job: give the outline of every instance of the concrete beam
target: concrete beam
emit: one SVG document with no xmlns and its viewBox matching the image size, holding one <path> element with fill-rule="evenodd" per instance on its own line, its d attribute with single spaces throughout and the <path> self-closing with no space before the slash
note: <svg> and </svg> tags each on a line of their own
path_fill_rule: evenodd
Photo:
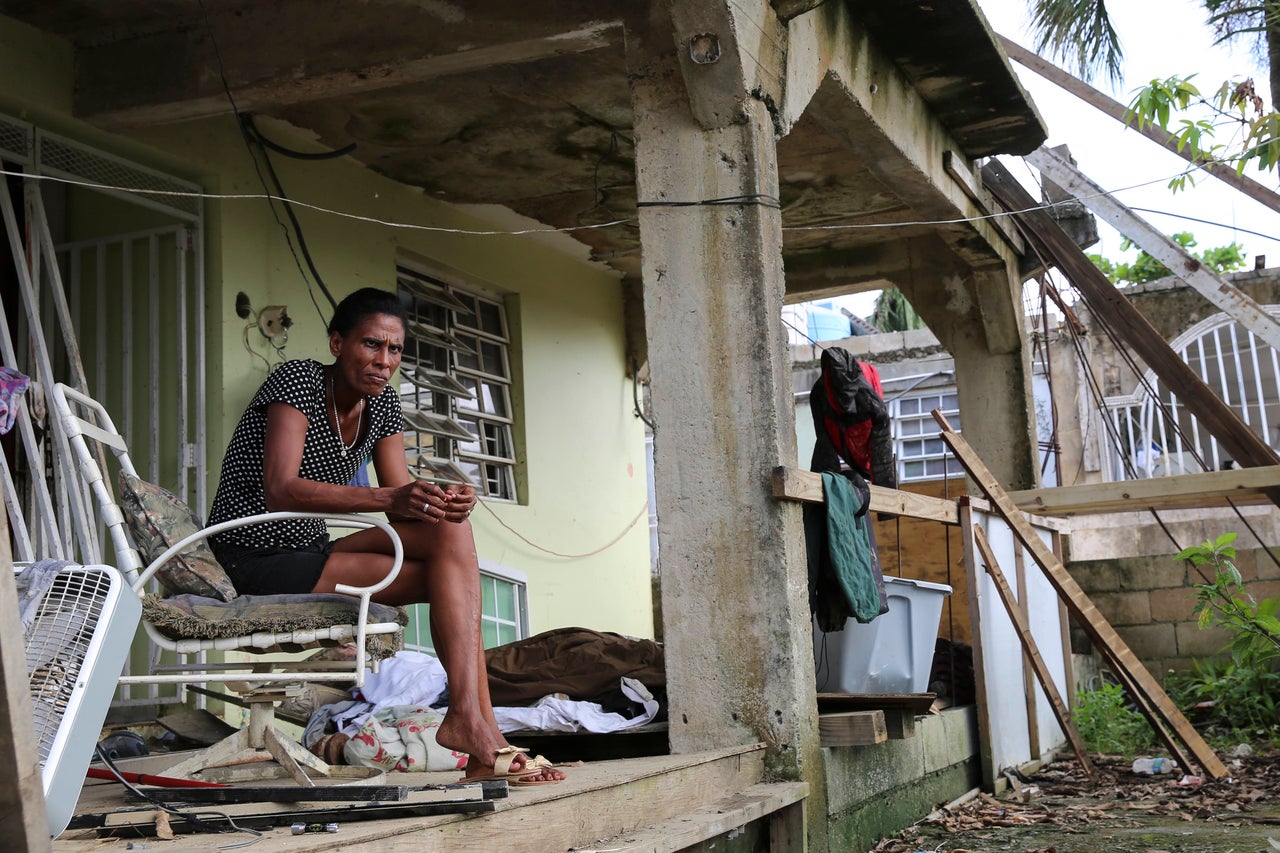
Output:
<svg viewBox="0 0 1280 853">
<path fill-rule="evenodd" d="M 730 0 L 678 0 L 670 5 L 680 68 L 686 84 L 691 111 L 702 127 L 710 130 L 743 120 L 743 106 L 750 98 L 761 98 L 767 105 L 781 102 L 787 30 L 766 0 L 748 0 L 737 2 Z"/>
<path fill-rule="evenodd" d="M 772 498 L 771 469 L 796 460 L 790 364 L 780 315 L 783 302 L 781 211 L 768 203 L 662 206 L 693 199 L 778 197 L 774 124 L 766 104 L 754 97 L 741 103 L 742 121 L 707 131 L 693 114 L 668 21 L 651 8 L 652 19 L 629 28 L 626 42 L 633 97 L 645 315 L 655 431 L 655 477 L 672 752 L 681 753 L 759 741 L 767 743 L 766 775 L 815 785 L 808 804 L 811 828 L 821 826 L 824 804 L 804 548 L 799 507 Z M 700 95 L 715 101 L 726 93 L 719 89 Z M 825 837 L 811 840 L 814 849 L 826 850 Z"/>
<path fill-rule="evenodd" d="M 975 220 L 938 225 L 936 229 L 970 267 L 1001 269 L 1016 256 L 1005 235 L 989 220 L 978 219 L 987 212 L 971 198 L 972 188 L 956 176 L 968 163 L 957 159 L 962 149 L 932 113 L 925 101 L 889 58 L 881 54 L 865 29 L 861 28 L 842 4 L 833 9 L 824 8 L 792 23 L 792 54 L 802 55 L 806 47 L 814 55 L 806 74 L 790 70 L 783 122 L 794 122 L 804 108 L 832 135 L 856 154 L 873 176 L 894 190 L 922 221 Z"/>
<path fill-rule="evenodd" d="M 1031 489 L 1039 485 L 1037 448 L 1035 443 L 1029 357 L 1023 343 L 1021 311 L 1009 311 L 1020 285 L 1012 265 L 1002 274 L 995 271 L 970 272 L 958 257 L 952 256 L 948 270 L 945 248 L 938 239 L 928 263 L 919 263 L 910 275 L 902 277 L 898 285 L 953 359 L 963 428 L 972 445 L 1001 483 L 1012 489 Z"/>
</svg>

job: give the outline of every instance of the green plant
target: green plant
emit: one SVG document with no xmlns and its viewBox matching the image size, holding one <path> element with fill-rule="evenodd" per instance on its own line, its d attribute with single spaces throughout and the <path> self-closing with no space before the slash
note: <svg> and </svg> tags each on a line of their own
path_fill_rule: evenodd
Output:
<svg viewBox="0 0 1280 853">
<path fill-rule="evenodd" d="M 1232 733 L 1240 732 L 1271 737 L 1280 720 L 1280 622 L 1277 618 L 1280 600 L 1267 598 L 1259 601 L 1245 589 L 1242 576 L 1236 565 L 1235 533 L 1226 533 L 1215 540 L 1185 549 L 1177 556 L 1195 565 L 1214 568 L 1214 580 L 1197 584 L 1195 613 L 1199 628 L 1221 627 L 1233 635 L 1227 647 L 1230 657 L 1224 661 L 1197 661 L 1192 673 L 1172 679 L 1171 688 L 1184 706 L 1201 705 L 1211 707 L 1207 720 L 1212 727 Z"/>
<path fill-rule="evenodd" d="M 1110 281 L 1120 286 L 1150 282 L 1172 274 L 1166 267 L 1145 251 L 1141 251 L 1132 263 L 1124 261 L 1114 261 L 1098 254 L 1087 255 Z M 1228 272 L 1240 269 L 1245 263 L 1242 245 L 1234 242 L 1225 246 L 1208 248 L 1198 253 L 1191 251 L 1198 244 L 1193 234 L 1184 231 L 1170 235 L 1170 239 L 1215 272 Z M 1125 253 L 1136 246 L 1126 237 L 1120 244 L 1120 250 Z"/>
<path fill-rule="evenodd" d="M 1217 540 L 1185 549 L 1177 557 L 1198 566 L 1212 565 L 1216 571 L 1214 581 L 1195 585 L 1197 600 L 1195 611 L 1199 627 L 1203 629 L 1215 625 L 1225 628 L 1234 635 L 1230 647 L 1233 654 L 1249 654 L 1257 664 L 1280 663 L 1280 619 L 1276 619 L 1280 606 L 1279 599 L 1264 599 L 1260 602 L 1245 590 L 1242 576 L 1235 564 L 1237 552 L 1233 545 L 1238 534 L 1229 532 L 1219 536 Z"/>
<path fill-rule="evenodd" d="M 1119 754 L 1129 757 L 1149 751 L 1155 746 L 1154 734 L 1144 717 L 1132 707 L 1121 685 L 1103 683 L 1099 689 L 1092 691 L 1080 691 L 1072 718 L 1082 738 L 1091 751 L 1100 753 Z"/>
</svg>

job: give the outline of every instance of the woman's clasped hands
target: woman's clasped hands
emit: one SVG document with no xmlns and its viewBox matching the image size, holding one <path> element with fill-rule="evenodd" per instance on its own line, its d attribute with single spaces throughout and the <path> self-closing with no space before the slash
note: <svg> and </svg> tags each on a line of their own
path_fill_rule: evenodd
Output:
<svg viewBox="0 0 1280 853">
<path fill-rule="evenodd" d="M 477 502 L 474 488 L 468 485 L 452 484 L 440 485 L 416 479 L 397 490 L 395 511 L 397 515 L 407 518 L 421 519 L 433 523 L 442 521 L 460 523 L 467 520 Z"/>
</svg>

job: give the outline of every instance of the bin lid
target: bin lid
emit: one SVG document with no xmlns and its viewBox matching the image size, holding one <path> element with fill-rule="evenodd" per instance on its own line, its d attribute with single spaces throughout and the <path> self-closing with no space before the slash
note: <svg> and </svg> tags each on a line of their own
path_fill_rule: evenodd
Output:
<svg viewBox="0 0 1280 853">
<path fill-rule="evenodd" d="M 951 586 L 944 584 L 935 583 L 912 579 L 902 578 L 890 576 L 884 576 L 884 580 L 886 584 L 907 584 L 915 586 L 918 589 L 939 592 L 945 595 L 951 594 L 953 590 Z"/>
</svg>

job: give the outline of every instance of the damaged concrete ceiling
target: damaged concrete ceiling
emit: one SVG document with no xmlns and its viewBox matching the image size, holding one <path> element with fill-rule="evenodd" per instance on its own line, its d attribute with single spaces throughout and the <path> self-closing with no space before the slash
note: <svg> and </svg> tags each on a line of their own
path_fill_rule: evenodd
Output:
<svg viewBox="0 0 1280 853">
<path fill-rule="evenodd" d="M 76 111 L 89 122 L 118 131 L 228 112 L 214 42 L 241 110 L 280 119 L 314 132 L 323 143 L 337 149 L 355 142 L 353 156 L 373 170 L 448 202 L 498 204 L 559 229 L 629 219 L 626 224 L 575 233 L 596 258 L 636 281 L 640 265 L 632 139 L 632 112 L 620 13 L 591 0 L 539 3 L 493 0 L 458 3 L 445 0 L 287 0 L 269 3 L 231 0 L 0 0 L 0 13 L 69 39 L 76 47 Z M 855 5 L 850 7 L 947 128 L 966 157 L 1030 151 L 1043 140 L 1043 127 L 995 47 L 989 31 L 970 0 Z M 924 217 L 900 186 L 894 186 L 811 118 L 805 117 L 779 142 L 779 169 L 785 226 L 915 221 Z M 789 296 L 879 284 L 871 274 L 889 243 L 919 236 L 925 228 L 785 232 Z M 818 4 L 777 1 L 774 6 L 783 16 Z"/>
</svg>

